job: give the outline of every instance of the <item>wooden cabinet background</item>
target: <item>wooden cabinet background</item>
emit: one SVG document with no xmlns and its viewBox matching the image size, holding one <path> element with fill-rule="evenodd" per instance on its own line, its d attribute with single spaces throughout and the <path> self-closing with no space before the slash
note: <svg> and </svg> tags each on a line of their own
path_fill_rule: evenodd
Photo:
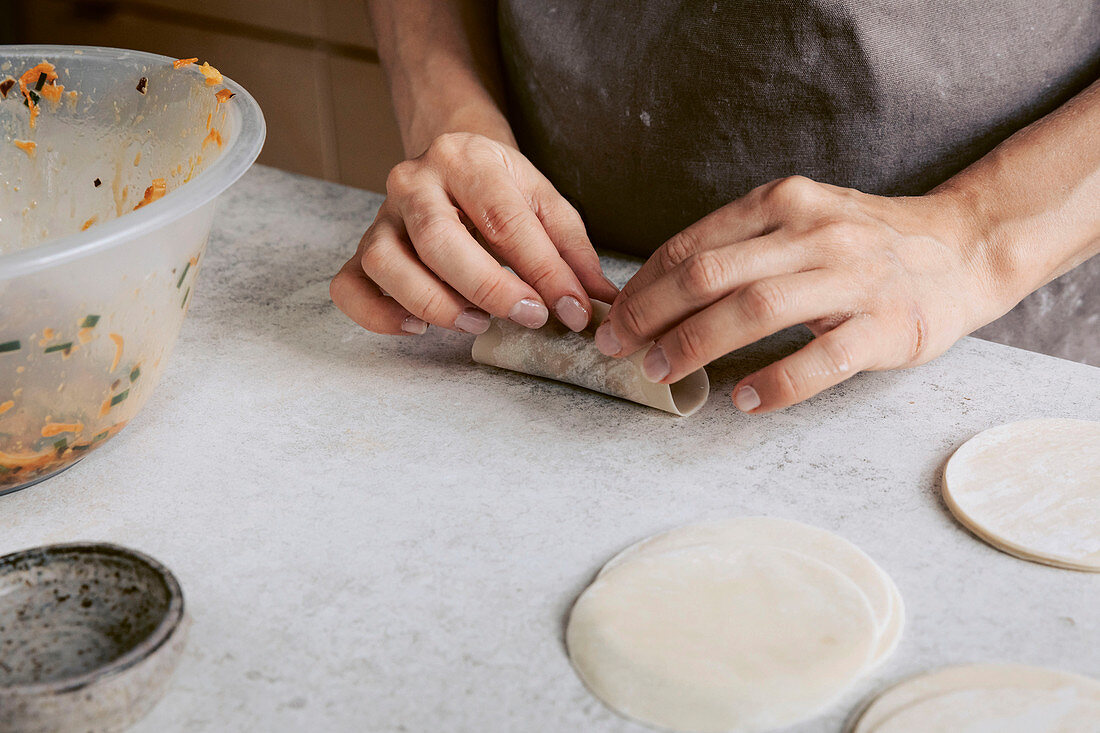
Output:
<svg viewBox="0 0 1100 733">
<path fill-rule="evenodd" d="M 387 172 L 403 155 L 383 72 L 378 62 L 363 0 L 16 0 L 15 33 L 17 42 L 95 45 L 134 48 L 178 58 L 196 57 L 208 61 L 254 94 L 263 110 L 269 130 L 259 162 L 280 168 L 382 192 Z"/>
</svg>

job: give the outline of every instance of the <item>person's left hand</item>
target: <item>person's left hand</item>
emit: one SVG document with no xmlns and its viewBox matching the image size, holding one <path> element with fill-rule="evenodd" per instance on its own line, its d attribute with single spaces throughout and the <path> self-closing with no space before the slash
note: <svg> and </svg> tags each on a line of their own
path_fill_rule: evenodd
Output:
<svg viewBox="0 0 1100 733">
<path fill-rule="evenodd" d="M 989 254 L 993 248 L 974 234 L 976 217 L 967 211 L 962 198 L 948 189 L 917 197 L 887 199 L 794 176 L 764 185 L 696 222 L 666 242 L 625 286 L 595 337 L 602 353 L 622 357 L 648 346 L 643 366 L 647 379 L 669 384 L 723 355 L 787 327 L 805 323 L 817 337 L 800 350 L 741 380 L 731 393 L 735 405 L 745 412 L 762 413 L 797 403 L 862 371 L 916 366 L 946 351 L 957 339 L 1006 312 L 1015 302 L 1005 281 L 1008 266 Z"/>
</svg>

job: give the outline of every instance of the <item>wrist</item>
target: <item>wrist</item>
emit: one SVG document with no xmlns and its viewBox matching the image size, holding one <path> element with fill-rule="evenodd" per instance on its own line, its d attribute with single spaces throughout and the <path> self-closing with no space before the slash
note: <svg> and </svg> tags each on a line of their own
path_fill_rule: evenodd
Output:
<svg viewBox="0 0 1100 733">
<path fill-rule="evenodd" d="M 490 101 L 468 99 L 452 104 L 434 98 L 419 107 L 412 110 L 402 131 L 402 138 L 407 158 L 419 157 L 438 136 L 452 132 L 465 132 L 478 134 L 513 147 L 517 147 L 510 125 L 501 111 Z"/>
<path fill-rule="evenodd" d="M 982 321 L 981 325 L 1004 314 L 1027 295 L 1048 280 L 1035 264 L 1027 261 L 1026 253 L 1013 231 L 1011 220 L 1005 217 L 988 191 L 974 190 L 969 186 L 948 181 L 925 196 L 949 223 L 952 241 L 968 270 L 967 275 L 975 285 L 984 307 L 978 316 Z"/>
<path fill-rule="evenodd" d="M 420 155 L 436 137 L 449 132 L 468 132 L 482 135 L 515 147 L 516 143 L 507 119 L 494 95 L 470 67 L 445 56 L 430 60 L 397 78 L 391 77 L 395 108 L 407 157 L 412 158 Z"/>
</svg>

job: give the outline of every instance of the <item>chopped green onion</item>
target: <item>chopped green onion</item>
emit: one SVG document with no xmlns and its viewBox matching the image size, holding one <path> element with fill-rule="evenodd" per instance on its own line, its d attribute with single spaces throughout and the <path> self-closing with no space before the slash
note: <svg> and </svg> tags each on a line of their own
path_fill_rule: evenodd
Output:
<svg viewBox="0 0 1100 733">
<path fill-rule="evenodd" d="M 53 443 L 53 446 L 56 450 L 61 451 L 65 450 L 68 446 L 68 438 L 61 438 Z"/>
<path fill-rule="evenodd" d="M 116 405 L 127 398 L 130 390 L 128 389 L 112 397 L 110 403 L 112 407 Z"/>
<path fill-rule="evenodd" d="M 107 438 L 109 434 L 109 430 L 105 430 L 93 436 L 92 442 L 93 444 L 101 441 Z"/>
<path fill-rule="evenodd" d="M 64 342 L 66 343 L 56 344 L 45 348 L 44 353 L 49 353 L 59 351 L 66 351 L 71 350 L 72 346 L 73 346 L 72 342 Z"/>
<path fill-rule="evenodd" d="M 190 294 L 190 287 L 188 287 L 181 301 L 181 310 L 186 306 L 189 294 Z"/>
<path fill-rule="evenodd" d="M 11 341 L 0 343 L 0 353 L 7 352 L 16 351 L 20 350 L 21 346 L 21 342 L 18 340 Z"/>
<path fill-rule="evenodd" d="M 185 278 L 189 271 L 191 264 L 189 260 L 185 266 L 178 280 L 177 285 L 177 289 L 181 288 Z"/>
<path fill-rule="evenodd" d="M 35 91 L 41 91 L 45 84 L 47 80 L 47 73 L 41 72 L 36 82 L 35 87 Z"/>
<path fill-rule="evenodd" d="M 100 315 L 87 315 L 81 324 L 81 328 L 88 328 L 95 327 L 100 319 Z"/>
<path fill-rule="evenodd" d="M 140 375 L 141 371 L 139 366 L 135 366 L 130 373 L 129 379 L 132 384 Z"/>
</svg>

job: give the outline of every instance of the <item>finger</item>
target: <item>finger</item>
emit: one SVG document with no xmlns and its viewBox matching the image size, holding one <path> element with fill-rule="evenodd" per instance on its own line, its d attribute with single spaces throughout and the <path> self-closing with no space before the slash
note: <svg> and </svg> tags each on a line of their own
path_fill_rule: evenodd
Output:
<svg viewBox="0 0 1100 733">
<path fill-rule="evenodd" d="M 768 412 L 795 404 L 845 380 L 864 369 L 872 368 L 878 359 L 880 351 L 889 348 L 889 338 L 876 320 L 867 315 L 858 315 L 816 338 L 796 352 L 743 379 L 732 391 L 733 402 L 742 411 L 754 414 Z"/>
<path fill-rule="evenodd" d="M 536 213 L 561 257 L 571 269 L 589 296 L 610 304 L 617 296 L 620 289 L 604 275 L 599 258 L 588 235 L 582 218 L 576 208 L 567 201 L 544 176 L 531 166 L 531 174 L 535 179 L 533 201 Z"/>
<path fill-rule="evenodd" d="M 643 372 L 651 381 L 667 383 L 674 382 L 717 358 L 785 328 L 840 312 L 850 307 L 851 297 L 840 284 L 837 276 L 822 270 L 805 272 L 754 281 L 680 323 L 658 338 L 643 359 Z"/>
<path fill-rule="evenodd" d="M 420 260 L 438 277 L 478 308 L 499 317 L 506 318 L 529 328 L 538 328 L 545 324 L 549 312 L 536 291 L 514 274 L 504 269 L 470 234 L 460 220 L 459 214 L 444 190 L 437 186 L 424 186 L 402 198 L 398 205 L 411 243 Z"/>
<path fill-rule="evenodd" d="M 609 304 L 616 299 L 620 291 L 618 287 L 609 279 L 603 273 L 598 256 L 593 249 L 590 254 L 580 250 L 562 252 L 562 257 L 573 270 L 590 298 Z"/>
<path fill-rule="evenodd" d="M 517 186 L 516 180 L 504 169 L 478 169 L 477 174 L 461 172 L 448 181 L 451 193 L 458 204 L 470 217 L 488 243 L 490 249 L 524 281 L 536 290 L 544 303 L 548 304 L 563 323 L 574 331 L 582 330 L 587 324 L 591 311 L 591 305 L 584 288 L 551 239 L 533 207 L 546 202 L 528 201 Z M 541 176 L 532 169 L 527 177 Z M 560 216 L 560 212 L 552 210 L 552 215 Z"/>
<path fill-rule="evenodd" d="M 760 187 L 741 198 L 714 211 L 672 237 L 659 248 L 654 253 L 623 288 L 623 294 L 629 295 L 645 287 L 699 253 L 761 236 L 769 230 L 771 223 L 762 204 L 764 186 Z"/>
<path fill-rule="evenodd" d="M 620 351 L 608 355 L 626 356 L 645 346 L 680 322 L 748 283 L 802 270 L 809 264 L 805 257 L 805 250 L 779 231 L 749 240 L 696 254 L 648 285 L 629 293 L 625 290 L 614 304 L 605 323 L 601 327 L 597 345 L 611 350 L 618 346 Z"/>
<path fill-rule="evenodd" d="M 330 296 L 338 308 L 363 328 L 376 333 L 396 335 L 419 335 L 425 332 L 428 324 L 410 313 L 393 299 L 385 296 L 379 288 L 364 275 L 359 264 L 359 257 L 353 257 L 341 269 L 330 283 Z"/>
<path fill-rule="evenodd" d="M 370 239 L 359 260 L 359 268 L 378 288 L 420 320 L 449 329 L 476 334 L 482 333 L 489 328 L 489 315 L 474 306 L 440 279 L 419 260 L 398 224 L 380 222 L 367 235 Z"/>
</svg>

